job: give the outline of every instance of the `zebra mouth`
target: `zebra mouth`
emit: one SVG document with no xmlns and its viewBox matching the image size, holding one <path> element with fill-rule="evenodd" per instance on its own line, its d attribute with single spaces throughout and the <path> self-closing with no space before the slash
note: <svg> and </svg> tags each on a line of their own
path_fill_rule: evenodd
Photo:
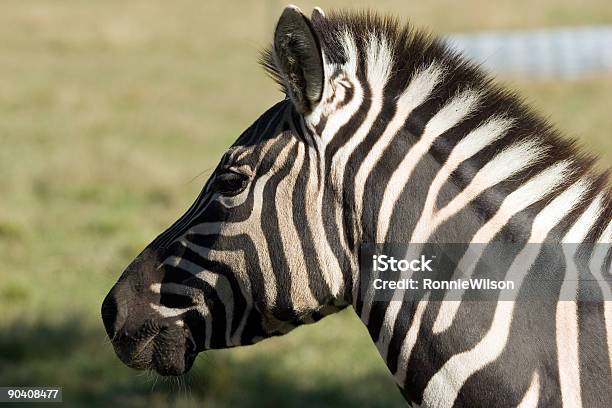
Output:
<svg viewBox="0 0 612 408">
<path fill-rule="evenodd" d="M 129 367 L 136 369 L 151 369 L 163 376 L 177 376 L 186 373 L 191 367 L 197 355 L 196 344 L 190 331 L 186 326 L 173 323 L 161 322 L 150 320 L 144 323 L 137 331 L 132 334 L 126 332 L 122 332 L 114 338 L 112 342 L 116 353 L 120 360 Z"/>
</svg>

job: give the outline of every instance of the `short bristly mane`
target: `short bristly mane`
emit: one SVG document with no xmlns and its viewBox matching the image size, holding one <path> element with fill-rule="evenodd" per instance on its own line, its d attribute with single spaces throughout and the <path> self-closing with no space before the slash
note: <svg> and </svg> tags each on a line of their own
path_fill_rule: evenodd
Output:
<svg viewBox="0 0 612 408">
<path fill-rule="evenodd" d="M 612 198 L 608 178 L 608 171 L 601 173 L 594 169 L 596 159 L 594 155 L 585 153 L 578 145 L 576 141 L 565 137 L 553 126 L 524 102 L 522 98 L 515 93 L 499 85 L 476 64 L 449 48 L 444 41 L 425 31 L 416 29 L 410 24 L 401 24 L 396 17 L 383 16 L 371 11 L 356 12 L 336 11 L 330 13 L 324 18 L 311 21 L 326 59 L 326 63 L 341 66 L 348 61 L 343 41 L 347 34 L 354 40 L 358 50 L 366 50 L 368 40 L 374 37 L 384 40 L 388 45 L 393 57 L 389 63 L 393 78 L 387 85 L 385 89 L 396 89 L 386 93 L 384 97 L 397 97 L 404 89 L 416 71 L 434 63 L 444 68 L 447 77 L 454 85 L 444 84 L 445 95 L 438 95 L 449 97 L 449 93 L 469 88 L 479 91 L 479 112 L 484 115 L 489 114 L 505 115 L 513 120 L 514 136 L 513 142 L 517 142 L 521 139 L 531 139 L 538 142 L 542 147 L 543 154 L 539 163 L 543 169 L 552 163 L 568 160 L 572 163 L 571 170 L 567 180 L 567 185 L 585 176 L 592 181 L 592 191 L 606 190 L 607 202 Z M 269 47 L 261 53 L 260 64 L 287 95 L 286 85 L 274 59 L 274 49 Z M 362 51 L 357 57 L 362 71 L 367 65 L 367 55 Z"/>
</svg>

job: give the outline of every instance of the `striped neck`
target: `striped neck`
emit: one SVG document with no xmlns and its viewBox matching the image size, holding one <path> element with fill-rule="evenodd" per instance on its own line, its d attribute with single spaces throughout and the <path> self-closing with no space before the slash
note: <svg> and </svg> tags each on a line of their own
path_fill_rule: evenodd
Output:
<svg viewBox="0 0 612 408">
<path fill-rule="evenodd" d="M 506 345 L 495 341 L 510 333 L 512 315 L 531 313 L 524 305 L 497 308 L 493 303 L 460 308 L 458 302 L 429 303 L 426 298 L 402 302 L 373 302 L 359 288 L 359 248 L 366 243 L 418 243 L 431 242 L 475 244 L 490 242 L 610 242 L 612 238 L 612 209 L 606 175 L 596 174 L 592 169 L 593 160 L 578 152 L 574 146 L 560 137 L 558 132 L 512 94 L 496 86 L 478 69 L 446 50 L 442 44 L 419 33 L 398 32 L 383 25 L 372 27 L 375 22 L 362 21 L 360 26 L 336 22 L 342 29 L 332 30 L 327 19 L 321 35 L 330 85 L 326 86 L 321 105 L 305 119 L 308 127 L 323 146 L 323 168 L 327 173 L 322 202 L 326 237 L 342 270 L 345 287 L 353 287 L 350 300 L 408 400 L 433 402 L 441 395 L 451 402 L 460 389 L 444 390 L 445 381 L 455 381 L 458 388 L 481 367 L 471 366 L 481 353 L 484 362 L 496 360 Z M 451 361 L 451 350 L 473 350 L 469 357 Z M 555 310 L 541 310 L 529 322 L 546 321 Z M 543 331 L 544 341 L 555 343 L 555 327 Z M 533 361 L 525 363 L 524 377 L 531 379 L 535 369 Z M 334 41 L 325 40 L 326 34 L 339 32 Z M 444 367 L 453 373 L 445 374 L 433 375 Z M 512 397 L 520 398 L 528 389 L 521 390 Z M 472 315 L 472 325 L 464 323 Z M 537 375 L 532 387 L 539 385 Z"/>
</svg>

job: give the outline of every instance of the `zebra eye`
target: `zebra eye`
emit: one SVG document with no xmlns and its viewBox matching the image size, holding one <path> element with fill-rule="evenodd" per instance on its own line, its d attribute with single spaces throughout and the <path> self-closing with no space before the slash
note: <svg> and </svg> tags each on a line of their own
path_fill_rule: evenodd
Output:
<svg viewBox="0 0 612 408">
<path fill-rule="evenodd" d="M 216 176 L 213 185 L 213 190 L 225 195 L 235 195 L 241 193 L 246 187 L 248 183 L 248 176 L 231 170 L 226 170 Z"/>
</svg>

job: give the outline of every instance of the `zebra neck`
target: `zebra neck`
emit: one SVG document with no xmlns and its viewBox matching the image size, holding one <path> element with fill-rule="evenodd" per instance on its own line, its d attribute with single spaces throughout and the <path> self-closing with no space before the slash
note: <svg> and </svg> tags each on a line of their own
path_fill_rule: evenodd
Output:
<svg viewBox="0 0 612 408">
<path fill-rule="evenodd" d="M 584 234 L 569 241 L 600 240 L 610 236 L 610 232 L 600 232 L 610 225 L 609 211 L 605 209 L 605 193 L 598 192 L 600 180 L 588 178 L 584 171 L 576 171 L 572 160 L 541 160 L 544 151 L 535 139 L 503 137 L 512 127 L 512 122 L 501 117 L 475 119 L 465 125 L 447 129 L 436 123 L 436 114 L 419 128 L 409 120 L 398 132 L 384 153 L 369 159 L 370 155 L 376 155 L 377 138 L 364 148 L 362 156 L 356 156 L 360 163 L 374 162 L 364 177 L 359 169 L 363 164 L 348 163 L 356 169 L 352 187 L 345 188 L 350 194 L 343 200 L 355 203 L 346 219 L 355 219 L 354 237 L 348 236 L 347 241 L 353 240 L 356 253 L 363 244 L 444 242 L 469 244 L 497 241 L 518 243 L 560 241 L 576 221 L 576 215 L 586 211 L 590 201 L 598 217 L 587 217 L 576 225 L 584 225 Z M 360 285 L 358 276 L 353 305 L 398 384 L 409 399 L 418 401 L 422 400 L 427 374 L 420 374 L 422 365 L 427 373 L 432 360 L 444 360 L 444 352 L 463 341 L 451 326 L 455 313 L 450 306 L 420 301 L 375 302 Z M 473 308 L 475 315 L 493 315 L 494 305 Z M 472 331 L 487 333 L 487 322 L 483 319 L 483 326 Z M 431 348 L 434 340 L 442 355 L 436 356 Z M 459 111 L 461 104 L 452 102 L 450 106 Z M 436 129 L 436 133 L 428 134 L 427 126 Z"/>
</svg>

